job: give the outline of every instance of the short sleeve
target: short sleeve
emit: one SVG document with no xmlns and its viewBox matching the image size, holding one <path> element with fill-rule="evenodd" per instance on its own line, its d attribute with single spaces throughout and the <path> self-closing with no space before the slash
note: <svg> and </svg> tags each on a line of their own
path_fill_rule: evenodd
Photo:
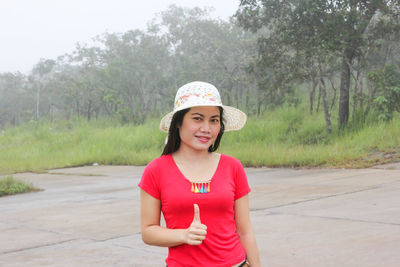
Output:
<svg viewBox="0 0 400 267">
<path fill-rule="evenodd" d="M 248 183 L 247 176 L 246 174 L 243 166 L 239 160 L 237 160 L 236 167 L 235 184 L 236 188 L 235 193 L 235 200 L 236 200 L 242 197 L 251 192 L 251 190 Z"/>
<path fill-rule="evenodd" d="M 157 167 L 155 163 L 156 162 L 150 162 L 146 167 L 143 172 L 141 180 L 138 186 L 146 192 L 155 198 L 160 200 L 160 198 L 161 200 L 159 175 L 157 175 Z"/>
</svg>

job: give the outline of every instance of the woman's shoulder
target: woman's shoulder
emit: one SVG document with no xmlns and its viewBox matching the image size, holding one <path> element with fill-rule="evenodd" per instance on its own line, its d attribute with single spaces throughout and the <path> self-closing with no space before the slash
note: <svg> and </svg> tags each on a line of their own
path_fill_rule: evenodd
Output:
<svg viewBox="0 0 400 267">
<path fill-rule="evenodd" d="M 221 152 L 221 160 L 224 160 L 222 161 L 229 164 L 238 165 L 242 165 L 242 164 L 239 159 L 236 158 L 232 156 L 226 154 L 222 154 Z"/>
<path fill-rule="evenodd" d="M 169 164 L 171 155 L 169 154 L 167 155 L 163 155 L 154 159 L 150 162 L 147 164 L 146 169 L 156 169 L 162 167 L 163 167 L 167 164 Z"/>
</svg>

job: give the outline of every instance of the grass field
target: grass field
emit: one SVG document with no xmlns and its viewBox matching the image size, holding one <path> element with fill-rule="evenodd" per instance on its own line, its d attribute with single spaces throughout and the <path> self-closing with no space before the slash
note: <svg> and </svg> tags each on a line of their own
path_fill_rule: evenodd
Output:
<svg viewBox="0 0 400 267">
<path fill-rule="evenodd" d="M 376 122 L 370 121 L 362 128 L 352 128 L 340 133 L 336 131 L 327 138 L 325 132 L 325 121 L 322 113 L 310 115 L 305 108 L 283 107 L 273 111 L 265 112 L 261 118 L 249 118 L 247 124 L 241 131 L 225 133 L 219 151 L 237 157 L 245 166 L 292 167 L 338 167 L 355 168 L 366 167 L 379 163 L 389 162 L 398 159 L 400 154 L 400 117 L 397 113 L 392 122 Z M 41 171 L 49 169 L 73 166 L 89 165 L 94 163 L 116 165 L 143 165 L 161 154 L 166 135 L 158 130 L 159 119 L 150 119 L 143 125 L 120 125 L 114 121 L 102 120 L 88 122 L 83 120 L 48 122 L 32 122 L 18 127 L 6 129 L 0 136 L 0 174 L 30 171 Z M 334 117 L 332 122 L 338 121 Z"/>
</svg>

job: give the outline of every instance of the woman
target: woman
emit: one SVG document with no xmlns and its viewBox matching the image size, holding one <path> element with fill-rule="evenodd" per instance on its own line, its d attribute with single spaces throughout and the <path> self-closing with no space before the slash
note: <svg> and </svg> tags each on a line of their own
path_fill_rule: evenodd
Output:
<svg viewBox="0 0 400 267">
<path fill-rule="evenodd" d="M 238 109 L 222 105 L 218 91 L 213 85 L 203 82 L 192 82 L 179 88 L 175 98 L 174 110 L 162 118 L 160 126 L 161 130 L 168 133 L 168 139 L 161 157 L 154 160 L 146 166 L 139 186 L 141 190 L 141 218 L 142 238 L 145 244 L 169 247 L 169 252 L 166 262 L 168 267 L 184 266 L 260 266 L 259 254 L 253 230 L 250 223 L 248 194 L 250 190 L 245 173 L 240 161 L 227 155 L 215 153 L 220 143 L 224 131 L 241 129 L 246 121 L 246 115 Z M 166 227 L 160 226 L 161 211 L 166 221 Z"/>
</svg>

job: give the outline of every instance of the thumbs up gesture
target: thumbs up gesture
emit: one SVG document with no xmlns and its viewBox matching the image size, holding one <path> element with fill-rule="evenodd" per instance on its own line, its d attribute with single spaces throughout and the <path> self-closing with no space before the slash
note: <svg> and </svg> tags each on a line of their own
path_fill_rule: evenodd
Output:
<svg viewBox="0 0 400 267">
<path fill-rule="evenodd" d="M 186 243 L 190 245 L 200 245 L 205 238 L 207 233 L 207 226 L 203 224 L 201 224 L 199 206 L 196 204 L 194 204 L 194 217 L 192 222 L 190 226 L 186 229 L 185 238 L 185 243 Z"/>
</svg>

